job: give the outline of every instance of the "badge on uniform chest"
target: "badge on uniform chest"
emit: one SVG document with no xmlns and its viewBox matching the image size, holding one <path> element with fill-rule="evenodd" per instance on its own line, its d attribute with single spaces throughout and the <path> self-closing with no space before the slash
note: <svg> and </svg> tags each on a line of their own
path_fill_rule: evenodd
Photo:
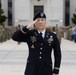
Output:
<svg viewBox="0 0 76 75">
<path fill-rule="evenodd" d="M 30 38 L 33 43 L 37 41 L 37 38 L 35 36 L 31 36 Z"/>
<path fill-rule="evenodd" d="M 32 43 L 31 48 L 35 48 L 34 43 L 33 45 Z"/>
</svg>

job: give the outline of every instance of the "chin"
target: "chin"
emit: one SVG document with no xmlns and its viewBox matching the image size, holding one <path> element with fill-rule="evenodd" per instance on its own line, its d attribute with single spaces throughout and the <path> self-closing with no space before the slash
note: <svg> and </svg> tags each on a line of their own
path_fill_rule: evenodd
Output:
<svg viewBox="0 0 76 75">
<path fill-rule="evenodd" d="M 45 29 L 42 27 L 38 28 L 41 29 Z"/>
</svg>

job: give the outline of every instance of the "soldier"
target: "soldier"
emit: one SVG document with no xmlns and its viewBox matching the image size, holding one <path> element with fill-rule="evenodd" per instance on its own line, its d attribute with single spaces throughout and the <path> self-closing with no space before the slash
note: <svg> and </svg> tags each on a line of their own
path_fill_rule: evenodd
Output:
<svg viewBox="0 0 76 75">
<path fill-rule="evenodd" d="M 42 12 L 38 12 L 40 13 L 37 13 L 33 20 L 34 20 L 33 22 L 22 28 L 16 31 L 12 37 L 13 40 L 22 42 L 26 42 L 28 45 L 29 49 L 29 53 L 27 61 L 27 63 L 25 71 L 25 73 L 23 74 L 28 75 L 57 75 L 59 74 L 59 70 L 61 62 L 61 51 L 59 42 L 57 37 L 56 34 L 52 33 L 53 32 L 48 31 L 45 29 L 46 23 L 46 15 Z M 53 65 L 51 55 L 52 55 L 51 52 L 52 54 L 52 50 L 54 50 L 54 57 L 55 59 L 54 64 L 54 68 Z M 35 24 L 35 29 L 31 29 L 32 25 L 33 27 Z"/>
</svg>

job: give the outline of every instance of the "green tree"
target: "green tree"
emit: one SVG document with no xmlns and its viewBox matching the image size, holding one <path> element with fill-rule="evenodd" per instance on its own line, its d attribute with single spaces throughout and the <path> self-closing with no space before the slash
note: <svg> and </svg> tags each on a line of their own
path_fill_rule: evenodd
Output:
<svg viewBox="0 0 76 75">
<path fill-rule="evenodd" d="M 1 1 L 0 4 L 0 25 L 3 25 L 3 21 L 4 23 L 7 17 L 4 15 L 3 14 L 4 12 L 2 8 L 1 7 Z"/>
<path fill-rule="evenodd" d="M 76 25 L 76 14 L 73 14 L 73 18 L 71 18 L 71 19 L 74 25 L 75 23 Z"/>
</svg>

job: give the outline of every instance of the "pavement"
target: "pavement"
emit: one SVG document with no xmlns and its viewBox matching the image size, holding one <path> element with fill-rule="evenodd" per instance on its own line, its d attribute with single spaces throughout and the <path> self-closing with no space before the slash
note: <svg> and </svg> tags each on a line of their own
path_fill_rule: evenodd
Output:
<svg viewBox="0 0 76 75">
<path fill-rule="evenodd" d="M 26 67 L 26 62 L 28 54 L 28 47 L 26 43 L 23 43 L 19 44 L 11 39 L 5 42 L 1 43 L 0 44 L 0 75 L 24 75 L 24 71 Z M 62 57 L 61 67 L 60 70 L 59 75 L 76 75 L 76 43 L 73 42 L 65 39 L 63 37 L 61 43 Z"/>
</svg>

